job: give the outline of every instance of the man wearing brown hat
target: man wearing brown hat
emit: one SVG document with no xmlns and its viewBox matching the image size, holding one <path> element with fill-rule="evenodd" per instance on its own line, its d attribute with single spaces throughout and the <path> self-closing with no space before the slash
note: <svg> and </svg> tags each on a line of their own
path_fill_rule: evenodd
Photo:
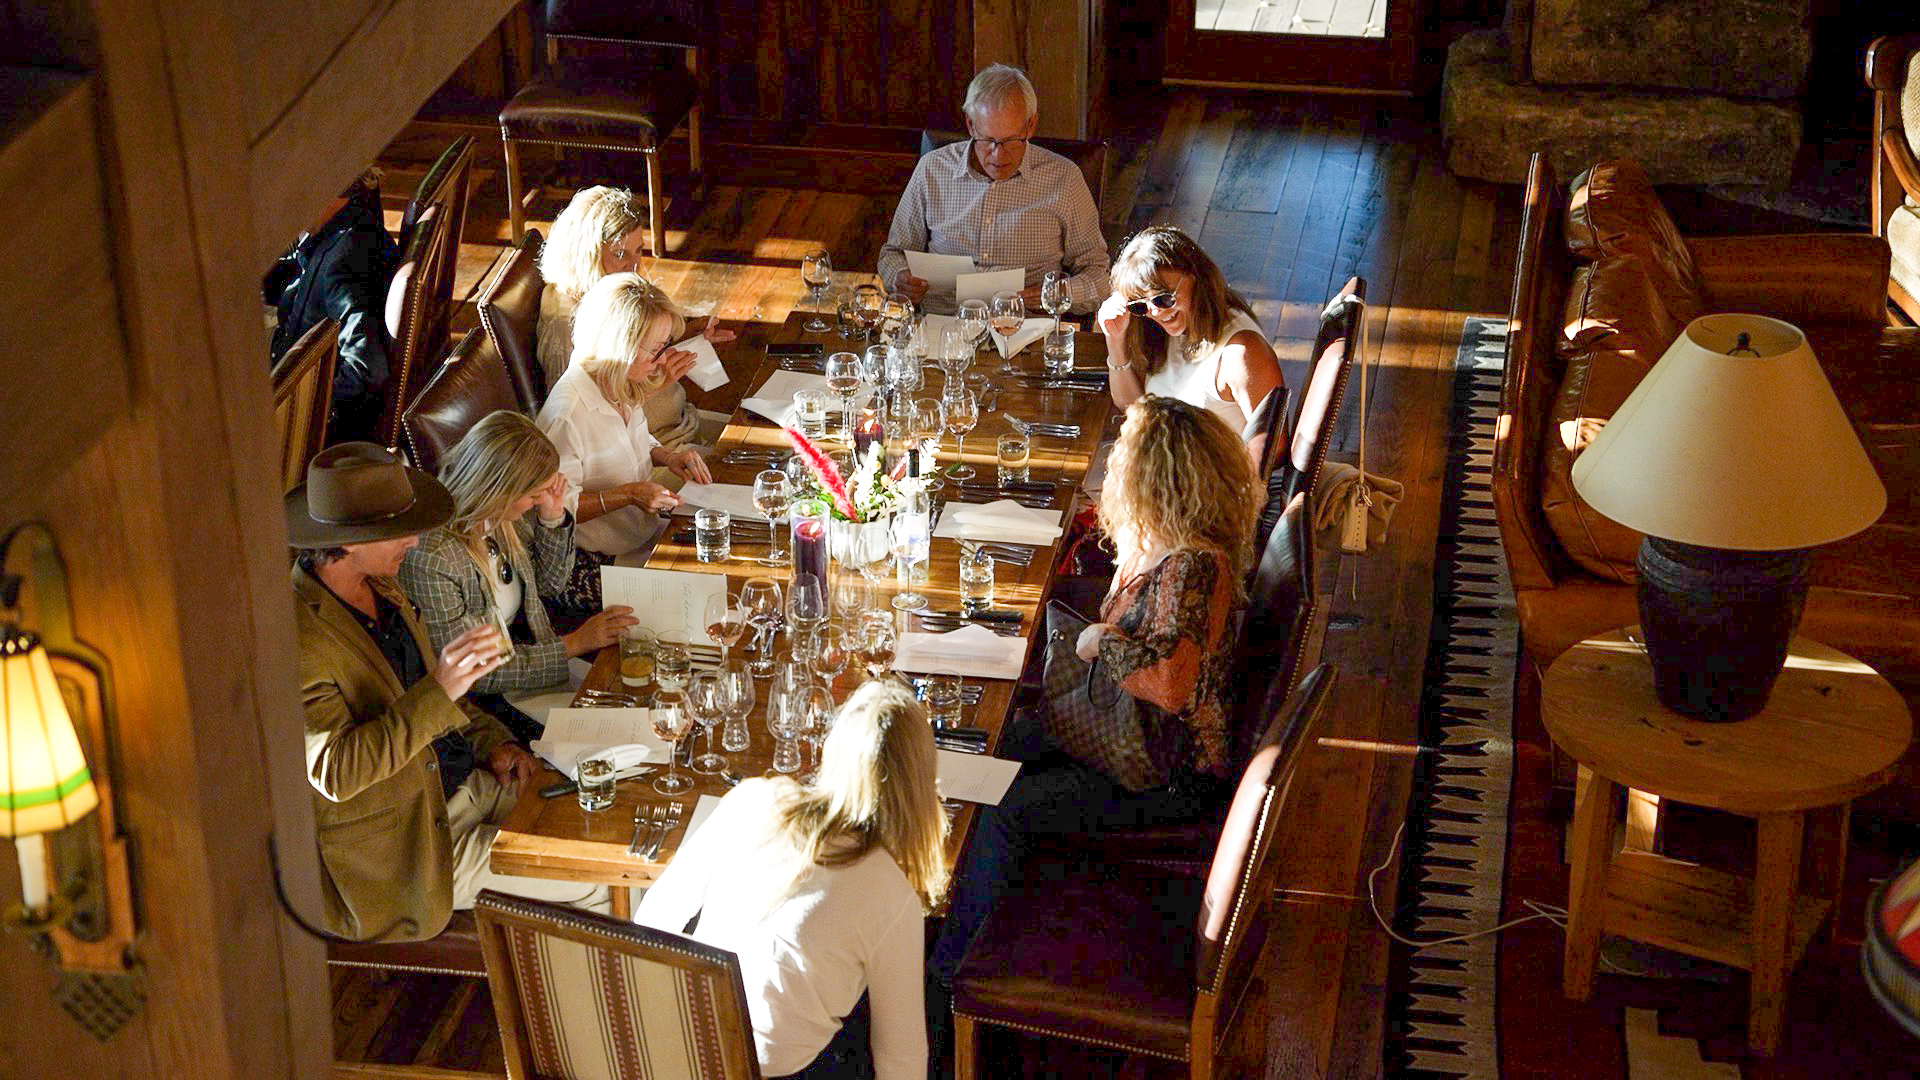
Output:
<svg viewBox="0 0 1920 1080">
<path fill-rule="evenodd" d="M 491 839 L 538 763 L 496 720 L 462 700 L 473 683 L 502 662 L 497 631 L 484 625 L 455 638 L 435 657 L 417 614 L 392 576 L 421 533 L 448 520 L 453 500 L 438 482 L 372 443 L 343 443 L 323 450 L 309 465 L 306 482 L 287 495 L 285 505 L 290 544 L 300 551 L 291 577 L 296 596 L 308 774 L 315 796 L 317 839 L 326 896 L 327 930 L 354 941 L 418 940 L 439 934 L 453 910 L 469 908 L 481 888 L 606 910 L 608 892 L 576 883 L 493 875 L 486 867 Z"/>
</svg>

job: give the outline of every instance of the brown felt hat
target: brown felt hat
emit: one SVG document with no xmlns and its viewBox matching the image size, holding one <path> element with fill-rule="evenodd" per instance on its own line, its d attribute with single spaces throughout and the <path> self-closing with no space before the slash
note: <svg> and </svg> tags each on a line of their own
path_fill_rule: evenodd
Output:
<svg viewBox="0 0 1920 1080">
<path fill-rule="evenodd" d="M 438 481 L 423 471 L 406 466 L 389 451 L 371 442 L 346 442 L 322 449 L 308 465 L 307 480 L 285 496 L 285 513 L 290 546 L 298 548 L 338 547 L 410 536 L 443 524 L 452 516 L 452 497 Z"/>
</svg>

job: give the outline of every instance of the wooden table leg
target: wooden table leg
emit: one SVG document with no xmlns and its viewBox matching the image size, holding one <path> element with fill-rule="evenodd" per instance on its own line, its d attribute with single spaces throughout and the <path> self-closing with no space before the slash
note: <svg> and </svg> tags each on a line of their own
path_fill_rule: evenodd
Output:
<svg viewBox="0 0 1920 1080">
<path fill-rule="evenodd" d="M 610 908 L 610 913 L 613 917 L 625 920 L 631 920 L 632 914 L 632 889 L 628 887 L 619 885 L 609 886 L 611 903 Z"/>
<path fill-rule="evenodd" d="M 1749 1049 L 1757 1055 L 1771 1055 L 1777 1050 L 1782 1031 L 1788 971 L 1791 914 L 1798 882 L 1806 820 L 1800 811 L 1759 815 L 1752 921 L 1752 958 L 1749 1011 Z"/>
<path fill-rule="evenodd" d="M 1614 810 L 1617 784 L 1582 764 L 1577 772 L 1573 829 L 1570 839 L 1571 873 L 1569 891 L 1569 915 L 1563 965 L 1563 993 L 1570 999 L 1583 1002 L 1591 995 L 1598 949 L 1607 874 L 1613 852 L 1616 826 Z"/>
<path fill-rule="evenodd" d="M 1830 900 L 1833 914 L 1840 911 L 1849 840 L 1850 804 L 1834 805 L 1806 812 L 1804 893 Z M 1822 932 L 1830 932 L 1836 920 L 1831 914 Z"/>
</svg>

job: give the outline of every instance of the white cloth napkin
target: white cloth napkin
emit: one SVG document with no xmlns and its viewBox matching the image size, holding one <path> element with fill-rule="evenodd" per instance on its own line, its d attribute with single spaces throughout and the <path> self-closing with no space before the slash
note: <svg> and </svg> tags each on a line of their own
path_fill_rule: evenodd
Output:
<svg viewBox="0 0 1920 1080">
<path fill-rule="evenodd" d="M 729 484 L 703 484 L 688 481 L 680 490 L 681 504 L 672 509 L 675 516 L 692 516 L 698 509 L 707 508 L 725 510 L 736 519 L 767 520 L 753 505 L 753 489 L 751 485 Z"/>
<path fill-rule="evenodd" d="M 729 382 L 730 378 L 712 343 L 702 333 L 674 345 L 671 348 L 694 353 L 697 359 L 687 375 L 700 389 L 710 391 Z"/>
<path fill-rule="evenodd" d="M 946 633 L 904 632 L 897 637 L 894 667 L 896 671 L 927 673 L 945 671 L 978 678 L 1018 679 L 1024 665 L 1028 641 L 1019 637 L 1003 637 L 980 625 L 971 625 Z"/>
<path fill-rule="evenodd" d="M 597 752 L 613 757 L 616 770 L 622 770 L 642 763 L 667 761 L 668 748 L 651 731 L 651 710 L 642 708 L 557 708 L 549 711 L 544 737 L 529 744 L 532 751 L 566 776 L 574 777 L 578 760 Z"/>
<path fill-rule="evenodd" d="M 946 506 L 932 536 L 985 541 L 996 541 L 1041 546 L 1050 544 L 1061 536 L 1063 511 L 1026 507 L 1012 500 L 1004 499 L 985 504 L 950 502 Z"/>
<path fill-rule="evenodd" d="M 824 375 L 783 370 L 775 370 L 764 383 L 749 397 L 740 402 L 743 407 L 782 426 L 793 426 L 794 422 L 790 414 L 795 396 L 802 390 L 818 389 L 829 393 Z"/>
<path fill-rule="evenodd" d="M 1027 345 L 1043 337 L 1054 326 L 1051 318 L 1030 318 L 1025 319 L 1020 329 L 1011 335 L 1003 335 L 995 331 L 990 332 L 990 336 L 996 345 L 1003 359 L 1009 359 Z"/>
</svg>

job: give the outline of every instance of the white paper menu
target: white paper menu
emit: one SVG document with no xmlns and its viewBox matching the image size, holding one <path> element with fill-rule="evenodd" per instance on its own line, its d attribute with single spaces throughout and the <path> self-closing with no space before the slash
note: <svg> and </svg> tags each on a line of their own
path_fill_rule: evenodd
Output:
<svg viewBox="0 0 1920 1080">
<path fill-rule="evenodd" d="M 728 580 L 726 575 L 607 565 L 601 567 L 603 606 L 628 605 L 640 625 L 658 633 L 669 631 L 686 631 L 690 643 L 716 646 L 720 644 L 705 633 L 705 609 L 708 598 L 726 593 Z"/>
</svg>

